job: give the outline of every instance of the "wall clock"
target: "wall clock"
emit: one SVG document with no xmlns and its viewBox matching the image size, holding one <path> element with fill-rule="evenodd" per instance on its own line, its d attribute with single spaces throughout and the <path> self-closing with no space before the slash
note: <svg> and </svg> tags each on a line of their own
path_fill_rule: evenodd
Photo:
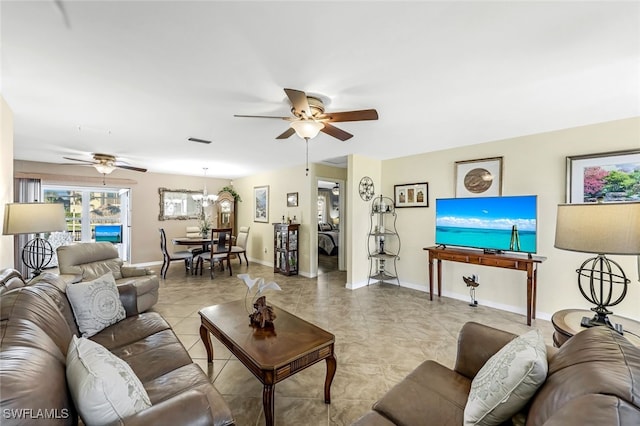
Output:
<svg viewBox="0 0 640 426">
<path fill-rule="evenodd" d="M 371 178 L 366 176 L 360 180 L 359 189 L 359 193 L 361 197 L 364 201 L 368 201 L 372 199 L 375 192 L 374 190 L 374 186 L 373 182 Z"/>
</svg>

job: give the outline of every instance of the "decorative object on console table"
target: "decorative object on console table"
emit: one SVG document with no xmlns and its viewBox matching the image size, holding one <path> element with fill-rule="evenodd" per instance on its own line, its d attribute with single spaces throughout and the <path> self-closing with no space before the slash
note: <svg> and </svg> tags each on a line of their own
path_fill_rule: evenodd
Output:
<svg viewBox="0 0 640 426">
<path fill-rule="evenodd" d="M 260 186 L 258 187 L 254 187 L 254 222 L 263 222 L 268 223 L 269 211 L 269 186 Z"/>
<path fill-rule="evenodd" d="M 5 212 L 3 226 L 3 235 L 36 234 L 35 238 L 26 243 L 22 250 L 22 260 L 27 267 L 33 270 L 33 275 L 37 277 L 51 261 L 53 254 L 53 249 L 50 243 L 38 235 L 45 232 L 62 231 L 66 229 L 64 204 L 42 203 L 10 203 L 5 205 Z"/>
<path fill-rule="evenodd" d="M 637 173 L 640 168 L 640 149 L 594 154 L 567 157 L 567 180 L 566 203 L 583 203 L 599 201 L 609 202 L 634 201 L 640 199 L 640 178 Z"/>
<path fill-rule="evenodd" d="M 414 207 L 429 207 L 428 196 L 428 185 L 427 181 L 422 183 L 414 183 L 410 184 L 394 185 L 395 208 Z"/>
<path fill-rule="evenodd" d="M 576 271 L 578 275 L 578 286 L 581 293 L 589 302 L 597 306 L 590 309 L 596 314 L 593 318 L 584 317 L 581 324 L 584 328 L 599 325 L 605 325 L 623 334 L 622 326 L 611 322 L 607 316 L 613 313 L 607 308 L 619 304 L 626 296 L 629 280 L 618 263 L 606 257 L 606 255 L 640 255 L 640 202 L 626 203 L 558 204 L 555 242 L 554 246 L 559 249 L 596 254 L 597 256 L 585 260 Z"/>
<path fill-rule="evenodd" d="M 286 275 L 298 275 L 298 246 L 299 224 L 274 223 L 274 272 Z"/>
<path fill-rule="evenodd" d="M 399 258 L 400 246 L 400 241 L 396 229 L 396 223 L 397 217 L 393 201 L 391 198 L 380 195 L 373 200 L 371 205 L 369 238 L 367 242 L 368 254 L 370 265 L 367 286 L 372 279 L 381 282 L 395 280 L 399 286 L 400 284 L 398 276 L 396 263 Z"/>
<path fill-rule="evenodd" d="M 475 160 L 459 161 L 455 162 L 455 197 L 461 197 L 494 196 L 498 196 L 502 195 L 502 157 L 494 157 Z"/>
</svg>

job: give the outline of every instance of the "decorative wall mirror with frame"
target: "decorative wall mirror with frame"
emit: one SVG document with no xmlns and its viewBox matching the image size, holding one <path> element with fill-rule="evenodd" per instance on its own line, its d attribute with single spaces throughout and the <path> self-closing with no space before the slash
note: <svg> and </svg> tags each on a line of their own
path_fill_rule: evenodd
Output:
<svg viewBox="0 0 640 426">
<path fill-rule="evenodd" d="M 175 189 L 159 188 L 159 214 L 158 218 L 160 221 L 169 220 L 180 220 L 199 219 L 201 214 L 201 204 L 194 199 L 193 195 L 199 194 L 202 195 L 203 191 L 193 190 Z"/>
</svg>

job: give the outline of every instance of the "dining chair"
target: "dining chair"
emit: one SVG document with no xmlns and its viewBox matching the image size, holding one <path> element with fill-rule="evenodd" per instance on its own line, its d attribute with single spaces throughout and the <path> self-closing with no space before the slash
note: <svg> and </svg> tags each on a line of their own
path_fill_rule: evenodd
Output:
<svg viewBox="0 0 640 426">
<path fill-rule="evenodd" d="M 161 275 L 164 280 L 169 267 L 171 261 L 184 261 L 185 267 L 185 271 L 188 273 L 191 268 L 192 270 L 193 262 L 193 253 L 187 250 L 181 251 L 169 252 L 167 245 L 166 234 L 163 228 L 159 228 L 161 245 L 160 245 L 163 256 L 163 264 L 161 268 Z"/>
<path fill-rule="evenodd" d="M 239 231 L 236 240 L 235 245 L 232 246 L 231 253 L 238 256 L 239 261 L 242 265 L 242 261 L 240 255 L 241 254 L 245 255 L 244 256 L 248 267 L 248 261 L 246 253 L 246 249 L 250 227 L 239 227 Z"/>
<path fill-rule="evenodd" d="M 211 278 L 214 278 L 214 271 L 215 263 L 219 263 L 223 272 L 225 260 L 229 271 L 229 275 L 232 276 L 232 269 L 230 261 L 232 245 L 232 228 L 217 228 L 211 230 L 212 234 L 211 236 L 212 242 L 210 251 L 202 253 L 197 256 L 195 271 L 199 270 L 202 276 L 203 265 L 206 260 L 210 263 L 210 274 Z"/>
</svg>

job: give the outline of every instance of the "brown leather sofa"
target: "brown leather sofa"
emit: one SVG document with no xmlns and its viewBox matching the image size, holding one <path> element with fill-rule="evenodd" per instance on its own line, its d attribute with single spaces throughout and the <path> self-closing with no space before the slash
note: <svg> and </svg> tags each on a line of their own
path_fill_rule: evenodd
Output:
<svg viewBox="0 0 640 426">
<path fill-rule="evenodd" d="M 547 378 L 521 414 L 505 424 L 516 424 L 526 415 L 526 426 L 640 425 L 640 348 L 634 346 L 625 338 L 614 331 L 604 327 L 596 327 L 582 331 L 568 340 L 560 349 L 548 348 L 548 371 Z M 464 325 L 459 335 L 457 356 L 454 371 L 433 361 L 425 361 L 375 403 L 372 409 L 353 424 L 358 426 L 423 425 L 447 426 L 464 424 L 464 411 L 473 378 L 488 359 L 517 335 L 471 322 Z"/>
<path fill-rule="evenodd" d="M 143 312 L 151 308 L 158 300 L 159 279 L 152 271 L 146 268 L 125 265 L 119 255 L 117 248 L 109 242 L 98 242 L 94 243 L 77 243 L 57 247 L 58 266 L 61 277 L 68 283 L 74 283 L 93 280 L 111 271 L 117 284 L 132 283 L 136 291 L 138 312 Z"/>
<path fill-rule="evenodd" d="M 30 281 L 27 285 L 7 291 L 0 296 L 0 423 L 4 426 L 24 424 L 75 425 L 79 420 L 68 388 L 66 376 L 66 355 L 72 335 L 80 335 L 65 292 L 66 282 L 57 275 L 45 273 Z M 156 312 L 138 313 L 136 288 L 130 283 L 117 286 L 127 317 L 90 338 L 105 347 L 118 357 L 126 361 L 142 383 L 149 396 L 152 406 L 126 418 L 121 425 L 234 425 L 234 420 L 227 404 L 198 365 L 194 363 L 166 321 Z M 6 277 L 13 277 L 13 273 L 6 273 Z"/>
</svg>

